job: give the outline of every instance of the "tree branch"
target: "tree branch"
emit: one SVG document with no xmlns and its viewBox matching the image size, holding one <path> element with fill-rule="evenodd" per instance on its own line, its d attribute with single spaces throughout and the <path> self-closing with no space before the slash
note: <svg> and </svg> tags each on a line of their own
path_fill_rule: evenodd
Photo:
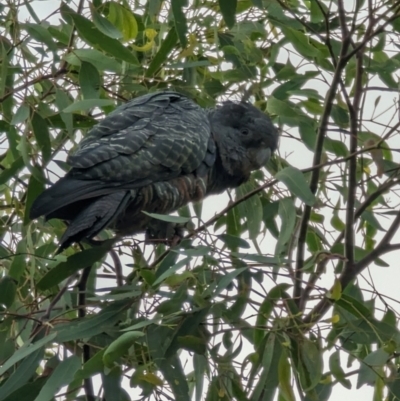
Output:
<svg viewBox="0 0 400 401">
<path fill-rule="evenodd" d="M 119 287 L 123 286 L 123 278 L 122 267 L 120 259 L 115 250 L 111 248 L 109 253 L 110 253 L 111 258 L 113 259 L 117 285 Z"/>
<path fill-rule="evenodd" d="M 354 231 L 355 209 L 355 204 L 357 188 L 356 171 L 357 173 L 357 157 L 353 156 L 349 162 L 348 187 L 348 191 L 346 213 L 345 246 L 345 259 L 346 257 L 345 269 L 354 265 L 354 242 L 355 238 Z M 356 54 L 356 71 L 353 103 L 349 105 L 350 123 L 350 153 L 354 153 L 357 151 L 358 139 L 358 117 L 362 91 L 363 57 L 362 49 Z"/>
<path fill-rule="evenodd" d="M 88 266 L 82 271 L 80 280 L 77 286 L 79 291 L 78 298 L 78 307 L 79 305 L 78 313 L 80 318 L 84 318 L 86 315 L 86 291 L 87 281 L 91 272 L 92 266 Z M 94 401 L 96 400 L 94 392 L 93 385 L 91 378 L 85 378 L 83 385 L 87 401 Z M 91 355 L 90 350 L 90 346 L 85 343 L 83 345 L 82 362 L 85 363 L 90 359 Z"/>
<path fill-rule="evenodd" d="M 393 250 L 390 244 L 390 242 L 397 231 L 399 227 L 400 223 L 400 210 L 399 210 L 396 217 L 393 221 L 390 227 L 378 245 L 369 254 L 359 261 L 354 264 L 350 269 L 344 269 L 341 275 L 340 280 L 343 289 L 359 274 L 371 263 L 377 258 L 389 251 Z"/>
<path fill-rule="evenodd" d="M 383 184 L 361 204 L 357 209 L 354 215 L 354 219 L 356 220 L 360 218 L 362 214 L 368 207 L 375 200 L 385 192 L 389 189 L 395 185 L 400 183 L 400 179 L 387 181 Z M 328 258 L 325 258 L 317 264 L 317 267 L 315 272 L 311 274 L 309 280 L 300 300 L 300 305 L 304 305 L 310 294 L 313 289 L 316 282 L 321 275 L 326 269 L 326 266 L 329 261 L 332 260 L 332 256 Z M 331 249 L 342 241 L 346 231 L 342 231 L 331 246 Z"/>
<path fill-rule="evenodd" d="M 399 210 L 389 229 L 376 248 L 362 259 L 354 264 L 351 269 L 345 269 L 339 279 L 343 290 L 351 282 L 370 264 L 382 255 L 392 251 L 400 249 L 400 244 L 395 244 L 391 245 L 390 242 L 400 226 L 400 210 Z M 332 301 L 327 298 L 323 298 L 311 311 L 303 320 L 304 325 L 312 325 L 319 321 L 330 308 Z"/>
<path fill-rule="evenodd" d="M 45 74 L 31 80 L 21 85 L 6 93 L 1 97 L 0 98 L 0 104 L 10 96 L 35 84 L 47 79 L 56 78 L 60 76 L 66 74 L 67 70 L 63 68 L 64 69 L 60 69 L 54 73 L 50 74 Z"/>
<path fill-rule="evenodd" d="M 347 53 L 351 40 L 349 35 L 345 36 L 347 31 L 343 26 L 343 40 L 339 58 L 332 81 L 331 86 L 327 94 L 324 106 L 324 111 L 320 121 L 317 136 L 316 145 L 313 162 L 313 166 L 320 165 L 323 151 L 323 145 L 326 133 L 328 129 L 328 123 L 337 89 L 341 79 L 341 74 L 347 62 L 345 57 Z M 293 296 L 298 306 L 302 295 L 302 270 L 304 263 L 305 248 L 306 238 L 311 211 L 311 206 L 305 205 L 300 228 L 296 260 L 295 283 Z M 321 169 L 317 168 L 313 170 L 310 183 L 310 189 L 313 194 L 317 192 L 320 170 Z M 343 0 L 339 0 L 339 7 L 342 15 L 341 19 L 343 24 L 345 24 L 345 13 L 343 4 Z"/>
</svg>

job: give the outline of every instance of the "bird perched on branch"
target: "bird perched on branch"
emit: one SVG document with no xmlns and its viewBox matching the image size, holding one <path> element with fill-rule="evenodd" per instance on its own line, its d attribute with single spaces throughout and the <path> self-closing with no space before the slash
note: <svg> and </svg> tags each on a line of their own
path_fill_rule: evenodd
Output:
<svg viewBox="0 0 400 401">
<path fill-rule="evenodd" d="M 90 131 L 67 161 L 72 168 L 64 177 L 43 192 L 33 203 L 29 214 L 32 220 L 44 214 L 46 219 L 57 218 L 68 221 L 69 225 L 60 241 L 60 248 L 64 249 L 74 242 L 93 237 L 105 228 L 112 228 L 121 236 L 143 232 L 150 228 L 154 219 L 142 212 L 167 214 L 190 202 L 196 202 L 211 194 L 217 194 L 227 189 L 236 187 L 248 180 L 251 172 L 264 166 L 277 145 L 278 133 L 268 117 L 249 103 L 225 102 L 213 109 L 205 110 L 183 95 L 172 91 L 164 91 L 141 96 L 117 108 Z"/>
</svg>

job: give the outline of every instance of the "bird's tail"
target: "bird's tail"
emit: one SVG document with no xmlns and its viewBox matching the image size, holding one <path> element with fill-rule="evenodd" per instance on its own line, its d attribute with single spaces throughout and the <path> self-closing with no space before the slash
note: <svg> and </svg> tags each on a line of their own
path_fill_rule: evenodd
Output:
<svg viewBox="0 0 400 401">
<path fill-rule="evenodd" d="M 112 223 L 113 221 L 126 206 L 131 199 L 131 195 L 130 191 L 122 191 L 102 196 L 95 200 L 92 199 L 91 203 L 77 214 L 70 224 L 60 240 L 60 245 L 59 252 L 68 247 L 73 243 L 81 241 L 83 239 L 90 239 Z"/>
<path fill-rule="evenodd" d="M 67 175 L 40 194 L 33 203 L 30 210 L 30 218 L 35 219 L 43 215 L 48 219 L 53 218 L 60 218 L 70 220 L 74 217 L 81 208 L 73 207 L 79 202 L 116 191 L 106 187 L 104 183 L 95 180 L 91 181 L 74 178 Z M 71 216 L 65 211 L 70 210 Z M 72 208 L 68 208 L 69 205 L 73 206 Z"/>
<path fill-rule="evenodd" d="M 30 212 L 30 218 L 34 219 L 42 215 L 46 216 L 46 219 L 57 218 L 69 221 L 70 224 L 60 240 L 60 247 L 59 252 L 66 248 L 74 242 L 78 242 L 83 239 L 89 239 L 93 237 L 110 224 L 120 212 L 128 203 L 132 196 L 132 192 L 103 182 L 92 180 L 81 180 L 67 175 L 52 186 L 44 191 L 33 203 Z"/>
</svg>

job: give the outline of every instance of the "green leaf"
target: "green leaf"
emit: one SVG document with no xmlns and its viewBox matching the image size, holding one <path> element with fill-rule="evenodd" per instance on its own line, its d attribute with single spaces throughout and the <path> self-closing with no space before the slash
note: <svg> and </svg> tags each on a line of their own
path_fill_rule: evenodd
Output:
<svg viewBox="0 0 400 401">
<path fill-rule="evenodd" d="M 273 96 L 268 97 L 267 106 L 267 112 L 272 115 L 274 115 L 286 117 L 292 117 L 297 115 L 297 112 L 290 106 L 288 102 L 284 101 L 278 99 Z"/>
<path fill-rule="evenodd" d="M 42 181 L 38 181 L 35 176 L 31 175 L 29 179 L 26 198 L 25 211 L 23 223 L 25 225 L 29 224 L 30 220 L 29 213 L 34 200 L 38 197 L 40 193 L 42 193 L 44 189 L 44 185 Z"/>
<path fill-rule="evenodd" d="M 69 135 L 72 136 L 73 130 L 73 116 L 69 113 L 65 113 L 64 114 L 63 109 L 67 108 L 72 102 L 65 91 L 58 89 L 56 89 L 56 105 L 60 113 L 60 116 L 65 125 L 65 127 Z"/>
<path fill-rule="evenodd" d="M 20 240 L 17 245 L 16 254 L 15 254 L 8 272 L 10 277 L 18 281 L 21 277 L 27 267 L 26 264 L 26 255 L 27 249 L 25 240 Z"/>
<path fill-rule="evenodd" d="M 12 125 L 16 125 L 21 123 L 28 119 L 30 111 L 29 107 L 23 104 L 23 105 L 20 106 L 12 118 L 11 122 L 9 123 Z"/>
<path fill-rule="evenodd" d="M 186 36 L 188 28 L 187 27 L 187 22 L 185 14 L 182 8 L 187 6 L 187 0 L 171 0 L 172 11 L 174 19 L 174 22 L 177 34 L 182 47 L 184 49 L 187 45 L 187 38 Z"/>
<path fill-rule="evenodd" d="M 281 220 L 281 227 L 278 240 L 276 244 L 275 250 L 275 254 L 278 255 L 282 254 L 284 252 L 285 246 L 293 235 L 296 222 L 296 211 L 293 199 L 289 198 L 285 198 L 279 201 L 279 208 L 278 213 Z"/>
<path fill-rule="evenodd" d="M 122 69 L 122 66 L 119 61 L 109 57 L 97 50 L 93 49 L 76 49 L 73 53 L 69 53 L 65 58 L 66 61 L 71 64 L 77 66 L 81 65 L 81 62 L 87 62 L 92 64 L 97 69 L 101 71 L 109 71 L 117 73 L 120 73 Z"/>
<path fill-rule="evenodd" d="M 324 9 L 324 12 L 329 12 L 329 11 L 323 3 L 318 3 L 313 1 L 309 2 L 311 22 L 314 23 L 318 23 L 324 20 L 324 15 L 321 10 L 320 7 Z"/>
<path fill-rule="evenodd" d="M 282 347 L 279 339 L 273 332 L 267 334 L 266 343 L 262 342 L 259 348 L 260 352 L 258 353 L 261 363 L 262 371 L 258 379 L 253 392 L 250 397 L 250 400 L 274 400 L 276 389 L 279 383 L 278 368 L 282 353 Z"/>
<path fill-rule="evenodd" d="M 340 127 L 341 127 L 345 128 L 349 126 L 349 116 L 348 111 L 339 106 L 334 104 L 332 107 L 332 110 L 331 115 L 335 123 Z"/>
<path fill-rule="evenodd" d="M 171 356 L 176 354 L 180 348 L 184 345 L 189 348 L 193 346 L 190 350 L 204 354 L 206 349 L 205 339 L 202 334 L 201 328 L 204 323 L 204 320 L 209 313 L 209 307 L 205 307 L 193 313 L 188 314 L 180 323 L 174 333 L 173 338 L 165 353 L 165 358 L 169 358 Z M 193 337 L 197 337 L 195 341 Z"/>
<path fill-rule="evenodd" d="M 41 150 L 43 159 L 45 165 L 50 159 L 51 155 L 51 146 L 50 135 L 48 127 L 46 120 L 41 117 L 37 112 L 34 112 L 31 119 L 31 123 L 32 129 L 38 145 Z"/>
<path fill-rule="evenodd" d="M 44 377 L 40 377 L 33 382 L 26 384 L 14 392 L 3 401 L 32 401 L 33 397 L 36 397 L 39 393 L 47 380 L 48 379 Z"/>
<path fill-rule="evenodd" d="M 291 382 L 291 371 L 289 362 L 285 354 L 282 353 L 278 366 L 279 387 L 285 401 L 295 401 L 294 395 Z"/>
<path fill-rule="evenodd" d="M 221 12 L 221 13 L 226 24 L 229 28 L 232 28 L 235 24 L 236 20 L 236 16 L 237 0 L 218 0 L 219 5 Z"/>
<path fill-rule="evenodd" d="M 168 56 L 176 45 L 178 38 L 177 32 L 175 27 L 172 27 L 165 38 L 162 42 L 160 48 L 157 53 L 154 57 L 149 66 L 145 74 L 146 77 L 152 77 L 166 60 Z"/>
<path fill-rule="evenodd" d="M 156 274 L 157 277 L 161 276 L 162 274 L 168 270 L 171 266 L 175 265 L 176 262 L 178 258 L 179 254 L 175 252 L 169 252 L 169 254 L 163 259 L 158 268 Z"/>
<path fill-rule="evenodd" d="M 335 302 L 335 305 L 339 306 L 349 312 L 354 316 L 358 318 L 362 317 L 363 319 L 367 319 L 371 316 L 371 312 L 370 311 L 365 305 L 354 298 L 349 296 L 349 295 L 342 293 L 340 299 Z"/>
<path fill-rule="evenodd" d="M 364 358 L 360 365 L 360 369 L 357 382 L 357 389 L 359 389 L 362 385 L 367 384 L 373 385 L 381 377 L 382 369 L 386 364 L 389 358 L 389 354 L 381 348 L 379 350 L 373 351 Z"/>
<path fill-rule="evenodd" d="M 204 374 L 207 368 L 208 362 L 207 364 L 207 359 L 202 355 L 195 354 L 193 357 L 193 363 L 195 378 L 195 383 L 196 387 L 195 394 L 195 401 L 202 401 L 203 399 L 204 378 L 205 376 Z"/>
<path fill-rule="evenodd" d="M 138 33 L 138 26 L 135 17 L 131 11 L 124 6 L 113 1 L 108 2 L 109 9 L 109 13 L 107 17 L 118 29 L 122 32 L 124 41 L 127 41 L 135 39 Z"/>
<path fill-rule="evenodd" d="M 6 89 L 6 85 L 8 72 L 9 65 L 8 50 L 5 45 L 4 41 L 1 41 L 1 48 L 0 46 L 1 52 L 0 75 L 0 96 L 2 97 L 4 94 Z"/>
<path fill-rule="evenodd" d="M 46 45 L 47 48 L 52 51 L 57 51 L 58 49 L 56 44 L 54 41 L 52 36 L 47 29 L 39 24 L 28 23 L 23 25 L 26 29 L 29 34 L 30 37 Z"/>
<path fill-rule="evenodd" d="M 314 254 L 318 252 L 323 250 L 320 237 L 317 233 L 313 228 L 309 228 L 311 229 L 307 232 L 306 238 L 306 242 L 308 246 L 309 251 Z"/>
<path fill-rule="evenodd" d="M 144 211 L 141 212 L 155 219 L 171 223 L 178 224 L 184 224 L 191 220 L 190 219 L 190 218 L 180 216 L 162 215 L 164 214 L 151 213 Z"/>
<path fill-rule="evenodd" d="M 109 251 L 113 241 L 111 240 L 102 245 L 87 249 L 69 256 L 66 261 L 59 264 L 46 273 L 39 281 L 37 284 L 37 289 L 44 290 L 51 288 L 78 271 L 79 270 L 88 267 L 101 260 L 107 253 Z"/>
<path fill-rule="evenodd" d="M 151 319 L 143 321 L 142 321 L 133 325 L 128 327 L 121 330 L 122 332 L 126 331 L 137 330 L 137 329 L 145 327 L 154 323 L 156 323 L 160 320 L 156 319 Z"/>
<path fill-rule="evenodd" d="M 99 48 L 121 60 L 125 61 L 132 64 L 137 65 L 138 61 L 132 52 L 125 47 L 117 40 L 109 37 L 105 35 L 96 28 L 93 23 L 84 17 L 76 13 L 64 3 L 63 3 L 60 9 L 63 17 L 66 20 L 71 17 L 82 39 L 83 39 L 89 44 Z"/>
<path fill-rule="evenodd" d="M 73 380 L 75 373 L 80 367 L 81 363 L 80 358 L 75 355 L 73 355 L 68 358 L 63 360 L 55 369 L 52 373 L 50 377 L 46 382 L 38 395 L 35 399 L 35 401 L 50 401 L 54 399 L 54 397 L 62 387 L 69 384 Z"/>
<path fill-rule="evenodd" d="M 332 288 L 327 294 L 326 296 L 331 299 L 335 301 L 337 301 L 341 298 L 342 292 L 342 287 L 340 281 L 336 278 L 334 282 L 334 284 Z"/>
<path fill-rule="evenodd" d="M 374 214 L 374 213 L 368 210 L 366 210 L 362 213 L 361 218 L 366 221 L 370 224 L 370 225 L 378 230 L 383 231 L 385 231 L 383 227 L 381 225 L 379 221 Z"/>
<path fill-rule="evenodd" d="M 175 63 L 166 65 L 166 68 L 174 69 L 179 68 L 192 68 L 204 66 L 209 66 L 213 64 L 208 60 L 200 60 L 198 61 L 188 61 Z"/>
<path fill-rule="evenodd" d="M 257 194 L 243 202 L 241 202 L 238 206 L 241 216 L 246 218 L 247 228 L 249 232 L 249 239 L 255 240 L 259 234 L 261 229 L 261 225 L 263 214 L 263 210 L 260 198 L 258 194 Z M 255 188 L 254 184 L 249 183 L 245 183 L 236 189 L 237 199 L 240 199 Z"/>
<path fill-rule="evenodd" d="M 86 362 L 84 364 L 81 369 L 76 372 L 74 378 L 76 380 L 82 380 L 86 378 L 88 378 L 104 371 L 103 354 L 104 356 L 105 349 L 103 349 L 98 352 Z"/>
<path fill-rule="evenodd" d="M 302 365 L 302 369 L 299 369 L 300 377 L 304 391 L 309 391 L 313 389 L 320 381 L 322 376 L 323 370 L 323 362 L 322 355 L 321 351 L 316 343 L 306 339 L 300 345 L 300 351 L 301 353 L 300 358 Z"/>
<path fill-rule="evenodd" d="M 391 377 L 391 380 L 388 384 L 388 394 L 387 401 L 398 401 L 400 398 L 400 373 L 395 373 L 397 374 L 393 375 L 395 377 Z"/>
<path fill-rule="evenodd" d="M 269 318 L 273 309 L 274 305 L 273 301 L 267 296 L 262 303 L 258 311 L 256 323 L 256 327 L 257 327 L 254 331 L 254 342 L 255 346 L 259 346 L 262 340 L 265 336 L 268 331 L 266 325 Z"/>
<path fill-rule="evenodd" d="M 192 335 L 187 335 L 185 336 L 178 336 L 177 339 L 177 345 L 179 345 L 179 348 L 182 348 L 186 350 L 194 352 L 198 354 L 203 355 L 206 353 L 207 347 L 206 339 Z"/>
<path fill-rule="evenodd" d="M 89 110 L 93 108 L 98 107 L 110 106 L 114 104 L 114 100 L 104 99 L 85 99 L 87 100 L 83 100 L 75 102 L 67 107 L 62 111 L 65 113 L 71 113 L 76 111 L 80 111 Z"/>
<path fill-rule="evenodd" d="M 44 350 L 40 348 L 23 359 L 16 369 L 7 380 L 0 388 L 0 401 L 2 401 L 9 395 L 13 393 L 27 383 L 30 378 L 35 374 L 36 370 L 40 363 L 43 359 L 44 355 Z"/>
<path fill-rule="evenodd" d="M 189 394 L 189 389 L 185 373 L 180 360 L 179 360 L 178 356 L 175 355 L 167 360 L 157 361 L 157 365 L 160 367 L 160 370 L 164 377 L 166 379 L 170 386 L 174 395 L 173 399 L 176 401 L 191 401 Z"/>
<path fill-rule="evenodd" d="M 219 224 L 226 225 L 226 234 L 230 235 L 234 237 L 240 237 L 243 230 L 241 225 L 240 218 L 239 207 L 235 207 L 230 209 L 226 215 L 218 220 L 214 227 L 215 231 L 219 228 Z M 232 246 L 231 246 L 228 242 L 227 244 L 231 250 L 236 250 L 233 242 Z M 236 247 L 237 248 L 238 244 Z"/>
<path fill-rule="evenodd" d="M 154 281 L 152 285 L 155 286 L 159 285 L 161 283 L 167 278 L 171 276 L 177 272 L 180 269 L 189 263 L 191 259 L 192 258 L 188 257 L 181 260 L 177 263 L 169 268 L 168 270 L 164 271 L 161 275 L 157 275 L 157 279 Z"/>
<path fill-rule="evenodd" d="M 336 380 L 338 380 L 345 388 L 349 389 L 351 388 L 351 384 L 350 380 L 346 379 L 345 373 L 341 365 L 340 360 L 340 351 L 336 351 L 330 356 L 329 361 L 329 368 L 331 373 L 332 373 Z"/>
<path fill-rule="evenodd" d="M 245 267 L 242 267 L 234 270 L 229 273 L 225 274 L 218 283 L 213 295 L 213 299 L 214 298 L 221 294 L 231 283 L 237 276 L 249 268 Z"/>
<path fill-rule="evenodd" d="M 17 149 L 22 157 L 23 160 L 26 168 L 29 170 L 30 174 L 34 175 L 37 180 L 40 181 L 44 181 L 43 175 L 41 171 L 38 167 L 34 166 L 32 166 L 31 161 L 30 150 L 31 152 L 31 145 L 29 141 L 28 140 L 28 136 L 26 135 L 22 135 L 18 144 Z"/>
<path fill-rule="evenodd" d="M 193 257 L 199 256 L 203 256 L 208 255 L 212 252 L 212 248 L 208 246 L 204 246 L 200 245 L 201 246 L 196 246 L 195 248 L 185 249 L 179 250 L 179 253 L 185 255 Z"/>
<path fill-rule="evenodd" d="M 257 7 L 262 10 L 263 8 L 263 1 L 261 0 L 252 0 L 252 3 Z"/>
<path fill-rule="evenodd" d="M 16 294 L 17 290 L 17 286 L 16 281 L 12 278 L 8 276 L 3 276 L 5 277 L 0 278 L 0 306 L 4 306 L 9 309 L 12 305 L 14 301 Z"/>
<path fill-rule="evenodd" d="M 27 357 L 36 351 L 40 349 L 49 343 L 53 341 L 57 334 L 53 333 L 32 344 L 29 342 L 26 343 L 15 352 L 0 368 L 0 376 L 2 375 L 15 364 L 21 360 Z"/>
<path fill-rule="evenodd" d="M 123 36 L 122 32 L 106 18 L 96 11 L 96 10 L 90 3 L 90 6 L 93 22 L 97 29 L 104 34 L 109 37 L 115 39 L 121 39 Z"/>
<path fill-rule="evenodd" d="M 144 336 L 144 332 L 134 331 L 131 331 L 124 333 L 110 344 L 106 349 L 103 355 L 103 361 L 106 367 L 112 367 L 115 361 L 122 356 L 128 353 L 129 347 L 135 343 L 138 338 Z"/>
<path fill-rule="evenodd" d="M 399 333 L 391 327 L 381 322 L 377 321 L 373 319 L 368 321 L 364 319 L 360 319 L 352 320 L 351 323 L 345 326 L 341 333 L 341 337 L 347 341 L 349 340 L 357 344 L 369 345 L 373 343 L 379 343 L 391 340 L 394 336 L 399 337 Z"/>
<path fill-rule="evenodd" d="M 4 170 L 0 173 L 0 185 L 2 185 L 9 181 L 12 178 L 18 174 L 20 170 L 24 167 L 24 162 L 22 157 L 18 157 L 17 159 L 13 161 L 13 162 L 9 168 Z"/>
<path fill-rule="evenodd" d="M 318 49 L 312 45 L 311 45 L 309 37 L 304 34 L 298 30 L 295 30 L 289 27 L 285 27 L 281 26 L 282 32 L 286 40 L 288 40 L 299 53 L 303 56 L 307 58 L 321 57 L 322 55 Z"/>
<path fill-rule="evenodd" d="M 99 99 L 99 92 L 101 83 L 100 80 L 100 75 L 97 69 L 93 64 L 83 61 L 82 60 L 81 67 L 79 73 L 79 82 L 84 99 Z"/>
<path fill-rule="evenodd" d="M 304 177 L 303 173 L 299 170 L 291 166 L 289 166 L 278 172 L 275 176 L 276 179 L 284 183 L 293 195 L 297 196 L 299 198 L 305 203 L 310 206 L 313 206 L 316 200 L 315 195 L 311 191 L 307 182 Z"/>
<path fill-rule="evenodd" d="M 163 387 L 163 380 L 156 375 L 152 373 L 147 373 L 140 376 L 140 379 L 149 383 L 155 386 Z"/>
<path fill-rule="evenodd" d="M 221 234 L 217 236 L 217 237 L 227 245 L 230 249 L 235 250 L 239 247 L 247 249 L 250 248 L 250 244 L 242 238 L 227 234 Z"/>
<path fill-rule="evenodd" d="M 131 306 L 132 301 L 128 299 L 114 302 L 105 307 L 96 315 L 74 320 L 67 323 L 63 323 L 58 325 L 52 329 L 54 335 L 57 335 L 56 341 L 60 343 L 81 339 L 90 338 L 114 327 L 116 323 L 122 319 L 121 313 Z"/>
<path fill-rule="evenodd" d="M 256 254 L 251 254 L 235 252 L 232 252 L 231 255 L 240 259 L 248 260 L 252 261 L 269 266 L 278 264 L 282 263 L 286 263 L 285 261 L 280 258 L 276 257 L 270 257 L 262 255 Z"/>
<path fill-rule="evenodd" d="M 343 231 L 345 229 L 345 225 L 343 221 L 340 218 L 338 214 L 338 212 L 340 209 L 340 201 L 338 201 L 335 208 L 333 210 L 333 216 L 330 223 L 331 223 L 332 227 L 339 231 Z"/>
<path fill-rule="evenodd" d="M 122 387 L 122 380 L 123 374 L 119 366 L 115 366 L 114 368 L 105 372 L 101 375 L 102 379 L 103 391 L 103 396 L 104 400 L 130 401 L 131 399 L 130 397 Z"/>
<path fill-rule="evenodd" d="M 337 156 L 342 157 L 346 157 L 348 154 L 348 150 L 346 146 L 343 142 L 337 140 L 333 140 L 327 137 L 326 136 L 324 143 L 324 148 L 328 151 L 335 154 Z"/>
<path fill-rule="evenodd" d="M 320 115 L 323 113 L 323 109 L 324 110 L 321 102 L 315 99 L 308 99 L 306 100 L 301 102 L 300 105 L 304 107 L 309 113 L 316 115 Z"/>
</svg>

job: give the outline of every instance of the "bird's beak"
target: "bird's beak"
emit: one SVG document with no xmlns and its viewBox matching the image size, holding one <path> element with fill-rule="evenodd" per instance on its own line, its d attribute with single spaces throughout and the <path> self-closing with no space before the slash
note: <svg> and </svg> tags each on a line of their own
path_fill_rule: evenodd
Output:
<svg viewBox="0 0 400 401">
<path fill-rule="evenodd" d="M 254 164 L 257 169 L 263 166 L 264 166 L 271 156 L 272 153 L 270 148 L 264 148 L 260 149 L 257 149 L 255 153 Z"/>
</svg>

